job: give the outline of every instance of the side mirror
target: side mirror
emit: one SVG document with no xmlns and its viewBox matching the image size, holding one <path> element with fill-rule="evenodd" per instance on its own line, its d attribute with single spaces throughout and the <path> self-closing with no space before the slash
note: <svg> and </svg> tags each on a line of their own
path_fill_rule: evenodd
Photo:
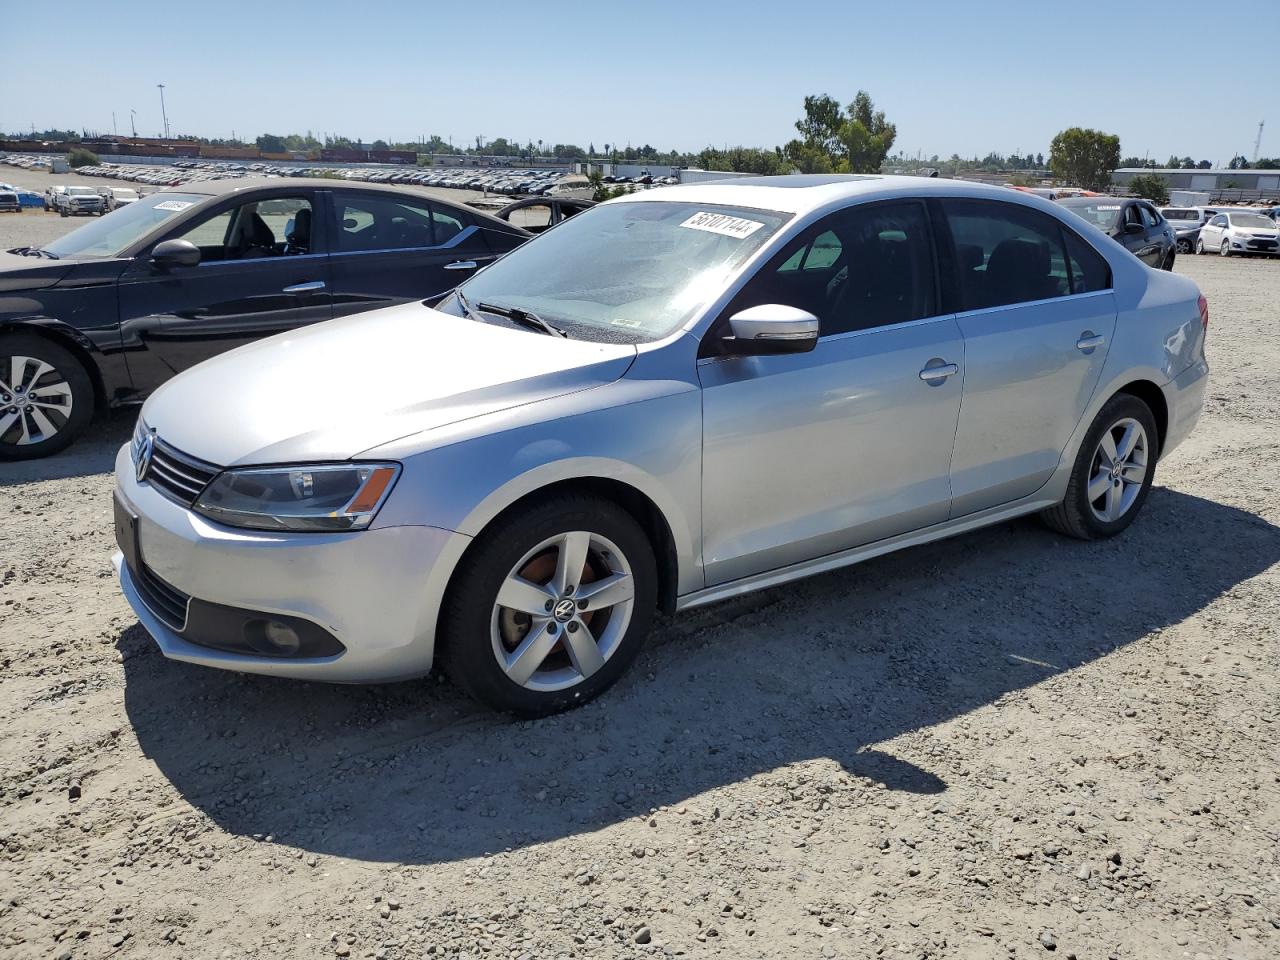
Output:
<svg viewBox="0 0 1280 960">
<path fill-rule="evenodd" d="M 1144 228 L 1141 223 L 1126 222 L 1124 225 L 1124 232 L 1130 234 L 1137 234 L 1143 232 Z"/>
<path fill-rule="evenodd" d="M 768 355 L 802 353 L 813 351 L 819 336 L 819 319 L 811 313 L 794 307 L 778 304 L 765 304 L 740 311 L 729 318 L 730 335 L 725 338 L 726 351 L 732 355 Z"/>
<path fill-rule="evenodd" d="M 201 252 L 199 248 L 189 241 L 181 239 L 171 239 L 159 243 L 152 249 L 151 258 L 153 265 L 163 268 L 178 266 L 193 266 L 198 265 L 201 259 Z"/>
</svg>

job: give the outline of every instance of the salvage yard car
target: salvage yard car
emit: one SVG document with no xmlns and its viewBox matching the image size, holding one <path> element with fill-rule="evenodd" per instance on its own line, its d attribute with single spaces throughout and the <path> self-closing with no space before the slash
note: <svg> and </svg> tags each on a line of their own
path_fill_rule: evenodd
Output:
<svg viewBox="0 0 1280 960">
<path fill-rule="evenodd" d="M 323 181 L 272 179 L 208 182 L 148 195 L 43 247 L 19 247 L 0 254 L 0 460 L 36 458 L 63 450 L 87 426 L 95 409 L 137 402 L 173 374 L 239 344 L 311 323 L 390 304 L 442 294 L 472 272 L 528 239 L 530 233 L 471 209 L 400 188 L 325 185 Z"/>
<path fill-rule="evenodd" d="M 308 680 L 383 681 L 425 674 L 437 659 L 472 694 L 495 709 L 536 716 L 585 702 L 614 683 L 636 657 L 656 610 L 686 609 L 1033 512 L 1072 537 L 1105 538 L 1122 532 L 1143 508 L 1158 461 L 1186 437 L 1200 414 L 1206 383 L 1207 305 L 1190 279 L 1149 268 L 1060 205 L 1000 188 L 934 179 L 869 176 L 784 176 L 675 187 L 600 204 L 539 235 L 434 304 L 407 304 L 269 339 L 202 363 L 155 391 L 116 462 L 116 564 L 125 597 L 166 657 L 210 666 Z"/>
<path fill-rule="evenodd" d="M 1172 271 L 1177 250 L 1177 239 L 1174 229 L 1149 202 L 1140 199 L 1108 197 L 1080 197 L 1061 198 L 1058 203 L 1087 220 L 1117 241 L 1150 266 Z"/>
<path fill-rule="evenodd" d="M 106 211 L 106 200 L 96 191 L 90 187 L 71 186 L 55 195 L 56 210 L 62 217 L 83 215 L 102 216 Z"/>
<path fill-rule="evenodd" d="M 1218 252 L 1224 257 L 1249 254 L 1254 255 L 1280 256 L 1280 225 L 1264 215 L 1254 212 L 1223 211 L 1212 216 L 1201 229 L 1196 245 L 1196 254 Z"/>
</svg>

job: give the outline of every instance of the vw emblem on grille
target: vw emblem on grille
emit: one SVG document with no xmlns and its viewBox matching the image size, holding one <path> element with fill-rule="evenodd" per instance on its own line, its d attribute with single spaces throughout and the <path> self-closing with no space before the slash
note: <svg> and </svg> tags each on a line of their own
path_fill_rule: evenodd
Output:
<svg viewBox="0 0 1280 960">
<path fill-rule="evenodd" d="M 555 605 L 553 613 L 556 620 L 560 622 L 566 622 L 571 619 L 576 611 L 576 605 L 572 599 L 566 598 L 561 600 Z"/>
<path fill-rule="evenodd" d="M 140 444 L 135 468 L 137 482 L 143 482 L 151 464 L 154 451 L 155 435 L 153 431 L 145 433 Z"/>
</svg>

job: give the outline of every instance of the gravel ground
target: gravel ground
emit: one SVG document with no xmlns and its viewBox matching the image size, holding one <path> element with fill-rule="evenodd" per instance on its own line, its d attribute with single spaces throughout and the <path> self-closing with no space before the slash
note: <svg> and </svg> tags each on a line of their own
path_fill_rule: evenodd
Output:
<svg viewBox="0 0 1280 960">
<path fill-rule="evenodd" d="M 420 957 L 882 957 L 1273 958 L 1280 954 L 1280 647 L 1280 477 L 1280 263 L 1181 257 L 1177 266 L 1200 283 L 1211 303 L 1211 397 L 1196 435 L 1162 464 L 1142 518 L 1119 540 L 1089 544 L 1065 540 L 1025 519 L 661 622 L 630 676 L 595 705 L 547 721 L 511 723 L 480 711 L 438 678 L 385 687 L 336 687 L 240 676 L 163 660 L 130 613 L 111 574 L 110 462 L 133 417 L 117 414 L 70 454 L 0 472 L 0 958 Z"/>
</svg>

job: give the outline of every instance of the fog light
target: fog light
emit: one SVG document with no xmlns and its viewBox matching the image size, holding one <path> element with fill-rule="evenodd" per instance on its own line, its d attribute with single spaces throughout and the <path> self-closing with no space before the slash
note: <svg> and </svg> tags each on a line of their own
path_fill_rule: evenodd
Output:
<svg viewBox="0 0 1280 960">
<path fill-rule="evenodd" d="M 273 656 L 295 656 L 300 649 L 301 643 L 299 635 L 291 626 L 276 620 L 261 620 L 255 619 L 247 622 L 244 628 L 245 638 L 254 649 L 263 654 Z"/>
</svg>

